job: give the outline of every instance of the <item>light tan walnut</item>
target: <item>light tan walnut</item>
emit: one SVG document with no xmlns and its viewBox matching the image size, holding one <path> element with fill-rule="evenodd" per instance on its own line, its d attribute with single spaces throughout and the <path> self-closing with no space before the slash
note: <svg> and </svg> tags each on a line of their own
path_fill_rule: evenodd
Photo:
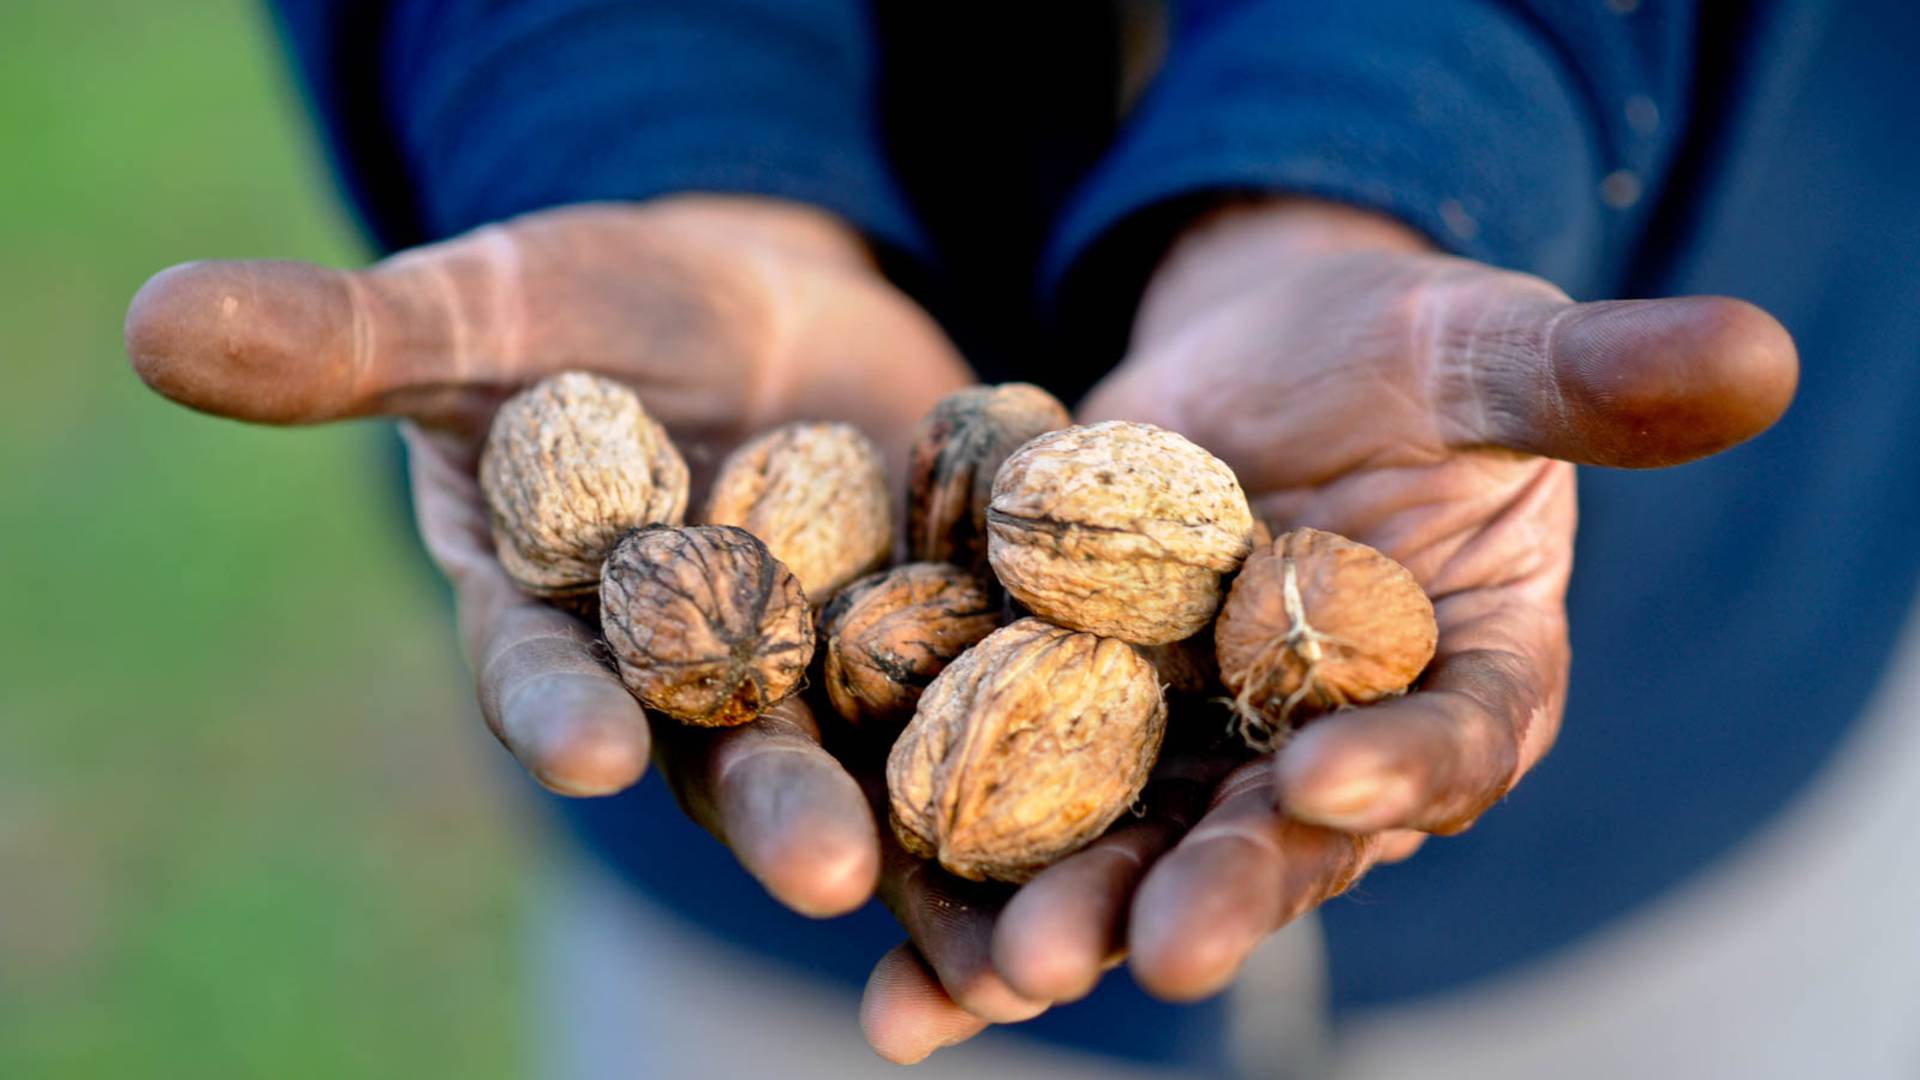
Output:
<svg viewBox="0 0 1920 1080">
<path fill-rule="evenodd" d="M 801 687 L 815 644 L 812 614 L 797 580 L 754 535 L 734 527 L 658 527 L 639 530 L 620 542 L 608 558 L 601 586 L 602 628 L 622 681 L 644 705 L 686 723 L 704 727 L 744 724 Z"/>
<path fill-rule="evenodd" d="M 1031 438 L 1072 424 L 1066 407 L 1040 387 L 1022 383 L 969 387 L 944 397 L 918 426 L 908 465 L 908 558 L 955 563 L 984 575 L 988 572 L 986 515 L 994 477 L 1006 458 Z"/>
<path fill-rule="evenodd" d="M 623 533 L 645 524 L 680 524 L 688 499 L 688 468 L 661 426 L 647 414 L 638 396 L 622 383 L 592 374 L 572 372 L 547 377 L 507 401 L 496 414 L 480 459 L 479 474 L 489 511 L 498 559 L 522 591 L 565 603 L 594 596 L 603 560 Z"/>
<path fill-rule="evenodd" d="M 762 539 L 777 558 L 794 571 L 813 604 L 824 605 L 839 588 L 855 578 L 884 566 L 892 550 L 893 522 L 884 462 L 873 443 L 852 426 L 840 423 L 793 423 L 771 430 L 742 445 L 722 463 L 703 515 L 706 523 L 740 526 Z"/>
<path fill-rule="evenodd" d="M 960 567 L 938 562 L 911 563 L 857 580 L 840 592 L 822 615 L 821 634 L 826 639 L 824 675 L 827 693 L 836 710 L 853 725 L 895 733 L 911 716 L 926 686 L 957 656 L 998 627 L 1000 606 L 983 581 Z"/>
<path fill-rule="evenodd" d="M 1407 568 L 1372 548 L 1329 532 L 1303 528 L 1283 534 L 1271 545 L 1253 553 L 1235 580 L 1214 631 L 1221 679 L 1234 699 L 1249 741 L 1262 746 L 1284 737 L 1299 720 L 1330 709 L 1370 703 L 1401 692 L 1413 683 L 1433 657 L 1437 644 L 1437 624 L 1431 602 Z"/>
<path fill-rule="evenodd" d="M 893 746 L 887 769 L 892 825 L 908 852 L 933 859 L 960 877 L 1020 882 L 1095 839 L 1139 797 L 1166 732 L 1166 705 L 1152 667 L 1128 644 L 1025 619 L 994 632 L 950 664 L 928 687 L 913 719 Z"/>
<path fill-rule="evenodd" d="M 1182 436 L 1148 424 L 1113 421 L 1065 429 L 1035 438 L 1007 459 L 995 481 L 988 513 L 991 566 L 1010 594 L 1034 613 L 1060 625 L 1147 646 L 1192 637 L 1212 620 L 1221 602 L 1222 576 L 1235 571 L 1251 549 L 1254 522 L 1245 494 L 1228 466 Z"/>
</svg>

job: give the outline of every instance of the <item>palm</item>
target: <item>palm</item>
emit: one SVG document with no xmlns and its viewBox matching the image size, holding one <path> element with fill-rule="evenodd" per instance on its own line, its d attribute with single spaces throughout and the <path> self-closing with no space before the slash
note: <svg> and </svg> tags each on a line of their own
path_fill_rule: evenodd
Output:
<svg viewBox="0 0 1920 1080">
<path fill-rule="evenodd" d="M 1149 816 L 1123 825 L 1008 896 L 954 888 L 939 874 L 921 872 L 892 894 L 913 941 L 875 971 L 865 1016 L 875 1045 L 925 1051 L 915 1032 L 977 1030 L 981 1020 L 1014 1020 L 1089 991 L 1112 959 L 1127 954 L 1137 981 L 1162 996 L 1184 1000 L 1221 990 L 1264 936 L 1349 885 L 1377 860 L 1409 853 L 1421 834 L 1464 829 L 1545 753 L 1559 724 L 1568 659 L 1563 600 L 1576 516 L 1573 462 L 1639 467 L 1677 463 L 1717 451 L 1762 430 L 1785 408 L 1795 381 L 1793 349 L 1775 322 L 1746 304 L 1712 298 L 1576 306 L 1543 281 L 1427 253 L 1418 237 L 1359 214 L 1308 205 L 1283 207 L 1273 218 L 1201 227 L 1167 260 L 1144 299 L 1131 355 L 1081 406 L 1083 419 L 1142 419 L 1184 432 L 1234 466 L 1259 513 L 1277 530 L 1310 524 L 1375 546 L 1408 566 L 1435 601 L 1440 651 L 1412 695 L 1309 722 L 1274 757 L 1253 759 L 1205 741 L 1167 753 L 1145 798 Z M 1218 733 L 1226 717 L 1202 709 L 1188 727 Z"/>
<path fill-rule="evenodd" d="M 1294 807 L 1310 820 L 1359 829 L 1404 824 L 1438 832 L 1461 829 L 1548 748 L 1557 724 L 1568 658 L 1561 602 L 1571 565 L 1575 512 L 1573 467 L 1562 461 L 1483 445 L 1479 433 L 1506 404 L 1489 372 L 1528 347 L 1541 310 L 1565 309 L 1565 297 L 1538 280 L 1440 257 L 1370 252 L 1319 260 L 1309 269 L 1282 272 L 1163 326 L 1149 308 L 1126 378 L 1089 401 L 1090 411 L 1128 409 L 1128 382 L 1193 386 L 1161 415 L 1220 453 L 1243 478 L 1257 512 L 1277 530 L 1312 525 L 1373 545 L 1408 566 L 1435 602 L 1441 644 L 1428 682 L 1444 694 L 1495 689 L 1498 706 L 1448 714 L 1469 724 L 1396 752 L 1402 806 L 1386 790 L 1316 803 L 1309 788 Z M 1409 771 L 1443 769 L 1477 778 L 1478 784 L 1445 790 Z M 1344 787 L 1342 780 L 1294 771 L 1295 788 L 1315 778 L 1328 787 Z M 1416 820 L 1407 820 L 1417 788 L 1428 798 Z M 1314 738 L 1292 760 L 1312 757 Z"/>
<path fill-rule="evenodd" d="M 128 349 L 141 376 L 158 391 L 194 408 L 262 423 L 313 423 L 370 415 L 401 417 L 410 443 L 417 519 L 426 546 L 454 584 L 483 714 L 492 730 L 542 784 L 575 796 L 613 793 L 635 782 L 653 757 L 690 813 L 732 846 L 748 869 L 793 908 L 815 914 L 843 911 L 867 899 L 878 868 L 876 832 L 858 786 L 819 745 L 819 731 L 805 705 L 789 701 L 756 723 L 714 734 L 651 729 L 639 706 L 595 655 L 595 632 L 573 617 L 519 595 L 495 559 L 473 468 L 477 444 L 500 400 L 528 382 L 558 369 L 587 368 L 629 381 L 684 447 L 697 476 L 743 435 L 792 418 L 853 421 L 901 458 L 912 426 L 939 397 L 969 380 L 966 369 L 931 319 L 880 278 L 855 235 L 825 214 L 764 200 L 687 196 L 643 205 L 577 206 L 534 214 L 352 272 L 288 263 L 195 263 L 159 274 L 135 299 L 127 322 Z"/>
</svg>

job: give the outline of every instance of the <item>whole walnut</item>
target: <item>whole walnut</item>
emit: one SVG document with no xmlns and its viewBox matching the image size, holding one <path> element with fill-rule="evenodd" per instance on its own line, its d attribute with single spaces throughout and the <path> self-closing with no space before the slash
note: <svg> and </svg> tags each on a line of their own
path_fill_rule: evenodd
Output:
<svg viewBox="0 0 1920 1080">
<path fill-rule="evenodd" d="M 1296 718 L 1350 705 L 1366 704 L 1403 691 L 1418 677 L 1436 652 L 1438 628 L 1431 603 L 1408 569 L 1374 549 L 1332 533 L 1300 527 L 1250 556 L 1232 587 L 1214 631 L 1221 678 L 1234 700 L 1250 742 L 1285 736 Z"/>
<path fill-rule="evenodd" d="M 1054 396 L 1028 383 L 968 387 L 943 398 L 917 428 L 909 459 L 907 528 L 908 558 L 950 562 L 984 574 L 988 572 L 986 515 L 994 477 L 1006 458 L 1031 438 L 1072 424 L 1068 411 Z"/>
<path fill-rule="evenodd" d="M 620 382 L 590 374 L 572 371 L 545 378 L 507 401 L 495 416 L 478 466 L 499 561 L 518 587 L 530 594 L 566 602 L 594 595 L 604 558 L 624 532 L 645 524 L 680 524 L 688 499 L 688 470 L 663 428 L 646 413 L 637 394 Z"/>
<path fill-rule="evenodd" d="M 841 423 L 791 423 L 765 433 L 739 447 L 722 463 L 703 515 L 707 523 L 739 526 L 755 534 L 798 576 L 811 602 L 823 605 L 839 587 L 886 564 L 892 548 L 893 522 L 884 462 L 877 448 L 854 427 Z"/>
<path fill-rule="evenodd" d="M 1152 667 L 1127 643 L 1057 627 L 1037 619 L 1024 619 L 994 632 L 950 664 L 928 687 L 913 718 L 894 745 L 886 767 L 892 825 L 902 845 L 913 855 L 934 858 L 960 877 L 1020 882 L 1096 838 L 1139 797 L 1165 734 L 1166 706 Z"/>
<path fill-rule="evenodd" d="M 643 704 L 688 724 L 725 727 L 746 722 L 800 688 L 815 645 L 811 612 L 797 579 L 753 534 L 732 526 L 656 527 L 638 530 L 621 541 L 607 558 L 601 584 L 602 629 L 623 682 Z"/>
<path fill-rule="evenodd" d="M 1187 638 L 1206 627 L 1219 607 L 1223 576 L 1236 570 L 1251 549 L 1254 524 L 1246 496 L 1228 466 L 1178 434 L 1147 424 L 1115 421 L 1064 429 L 1033 439 L 1005 461 L 994 483 L 988 514 L 991 566 L 1009 592 L 1032 612 L 1057 624 L 1143 645 L 1156 645 Z"/>
<path fill-rule="evenodd" d="M 1189 638 L 1160 645 L 1139 647 L 1140 654 L 1155 668 L 1156 675 L 1167 694 L 1184 698 L 1199 697 L 1217 689 L 1219 679 L 1214 643 L 1210 634 L 1203 632 Z"/>
<path fill-rule="evenodd" d="M 957 656 L 993 631 L 999 623 L 1000 606 L 983 581 L 964 569 L 942 562 L 911 563 L 857 580 L 841 591 L 823 613 L 821 632 L 826 641 L 824 671 L 827 694 L 838 712 L 855 725 L 894 731 L 911 717 L 925 687 Z"/>
</svg>

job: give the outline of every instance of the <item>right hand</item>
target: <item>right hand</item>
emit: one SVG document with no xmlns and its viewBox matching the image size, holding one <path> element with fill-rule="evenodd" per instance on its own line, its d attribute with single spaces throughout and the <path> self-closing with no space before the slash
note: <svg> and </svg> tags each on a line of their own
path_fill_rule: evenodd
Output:
<svg viewBox="0 0 1920 1080">
<path fill-rule="evenodd" d="M 913 426 L 941 396 L 972 381 L 966 366 L 930 317 L 883 280 L 858 236 L 834 217 L 796 205 L 746 197 L 680 196 L 643 204 L 575 206 L 543 211 L 398 255 L 362 272 L 269 261 L 189 263 L 155 275 L 130 304 L 126 347 L 140 376 L 156 391 L 193 409 L 264 424 L 307 424 L 371 416 L 399 417 L 409 447 L 417 521 L 426 548 L 454 586 L 465 648 L 477 674 L 480 708 L 490 729 L 540 783 L 563 795 L 609 795 L 635 783 L 653 756 L 688 814 L 717 835 L 777 898 L 801 913 L 824 916 L 855 909 L 872 893 L 880 861 L 875 826 L 858 785 L 819 745 L 819 727 L 796 698 L 743 727 L 706 732 L 664 722 L 657 728 L 595 653 L 596 628 L 517 592 L 496 560 L 474 468 L 493 410 L 523 385 L 555 370 L 588 369 L 628 381 L 678 441 L 699 483 L 727 450 L 752 433 L 791 419 L 845 420 L 879 442 L 898 477 Z"/>
</svg>

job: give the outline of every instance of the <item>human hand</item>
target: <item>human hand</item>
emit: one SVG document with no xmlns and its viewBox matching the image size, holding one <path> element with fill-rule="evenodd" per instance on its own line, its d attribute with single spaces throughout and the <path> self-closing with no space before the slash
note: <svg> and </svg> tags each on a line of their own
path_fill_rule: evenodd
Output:
<svg viewBox="0 0 1920 1080">
<path fill-rule="evenodd" d="M 140 376 L 156 391 L 198 410 L 265 424 L 319 423 L 368 416 L 400 417 L 410 453 L 417 522 L 427 549 L 455 587 L 461 631 L 487 725 L 537 780 L 560 794 L 609 795 L 635 783 L 653 756 L 687 812 L 720 837 L 779 900 L 804 913 L 823 915 L 854 909 L 872 892 L 879 862 L 874 824 L 857 785 L 819 745 L 819 730 L 805 704 L 793 699 L 743 728 L 696 732 L 665 721 L 657 728 L 595 653 L 596 628 L 517 592 L 496 560 L 475 473 L 479 448 L 497 404 L 529 382 L 556 370 L 587 368 L 627 381 L 678 441 L 699 483 L 731 445 L 789 419 L 839 419 L 858 425 L 887 451 L 897 477 L 913 425 L 942 395 L 971 381 L 967 369 L 935 324 L 879 276 L 861 240 L 841 222 L 821 212 L 764 199 L 688 195 L 641 204 L 572 206 L 528 215 L 350 273 L 281 261 L 192 263 L 157 274 L 131 303 L 126 347 Z"/>
<path fill-rule="evenodd" d="M 1432 253 L 1422 238 L 1385 218 L 1313 201 L 1281 200 L 1222 210 L 1195 224 L 1170 251 L 1143 297 L 1129 357 L 1082 403 L 1081 418 L 1146 420 L 1185 433 L 1229 462 L 1275 531 L 1308 524 L 1366 542 L 1407 565 L 1435 602 L 1440 650 L 1413 694 L 1311 721 L 1274 756 L 1236 765 L 1215 748 L 1165 754 L 1142 821 L 1130 821 L 1014 892 L 965 886 L 933 868 L 904 867 L 897 905 L 912 940 L 880 962 L 862 1011 L 869 1038 L 886 1057 L 911 1061 L 995 1022 L 1021 1019 L 1090 991 L 1104 968 L 1127 956 L 1136 980 L 1157 996 L 1186 1001 L 1222 990 L 1266 935 L 1349 886 L 1377 861 L 1408 856 L 1427 833 L 1457 833 L 1505 794 L 1551 746 L 1560 721 L 1569 656 L 1563 603 L 1576 519 L 1573 463 L 1639 468 L 1677 464 L 1714 453 L 1765 430 L 1790 403 L 1798 362 L 1786 332 L 1758 308 L 1723 297 L 1575 304 L 1546 281 Z M 1224 718 L 1187 715 L 1187 723 L 1221 725 Z"/>
</svg>

